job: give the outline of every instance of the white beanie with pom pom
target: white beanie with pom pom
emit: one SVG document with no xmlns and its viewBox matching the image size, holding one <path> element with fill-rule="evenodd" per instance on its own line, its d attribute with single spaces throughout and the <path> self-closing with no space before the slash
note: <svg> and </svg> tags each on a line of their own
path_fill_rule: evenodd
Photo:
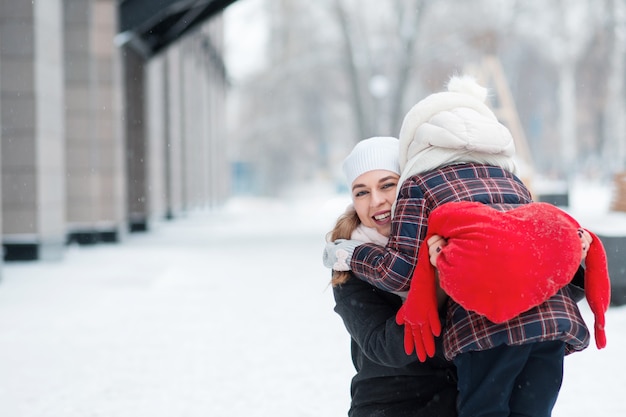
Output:
<svg viewBox="0 0 626 417">
<path fill-rule="evenodd" d="M 447 91 L 429 95 L 411 108 L 404 118 L 399 135 L 399 161 L 402 172 L 401 182 L 410 176 L 435 169 L 442 166 L 454 163 L 473 162 L 497 166 L 515 174 L 517 170 L 514 160 L 515 152 L 514 140 L 509 130 L 497 120 L 496 116 L 485 103 L 487 96 L 487 89 L 481 86 L 470 76 L 453 76 L 447 86 Z"/>
</svg>

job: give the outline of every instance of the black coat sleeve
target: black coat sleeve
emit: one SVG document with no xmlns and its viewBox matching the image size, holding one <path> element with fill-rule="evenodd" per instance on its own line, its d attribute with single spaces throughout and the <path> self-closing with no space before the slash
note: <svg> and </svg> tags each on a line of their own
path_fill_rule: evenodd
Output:
<svg viewBox="0 0 626 417">
<path fill-rule="evenodd" d="M 333 289 L 336 304 L 334 309 L 341 317 L 350 335 L 367 357 L 374 362 L 387 367 L 402 367 L 418 361 L 415 353 L 409 356 L 404 352 L 404 326 L 396 325 L 395 316 L 402 303 L 401 298 L 394 294 L 383 291 L 359 279 L 353 277 L 344 284 Z M 438 360 L 445 361 L 438 358 L 431 362 L 431 366 Z"/>
<path fill-rule="evenodd" d="M 585 295 L 584 290 L 584 281 L 585 269 L 581 266 L 580 266 L 574 276 L 574 277 L 568 286 L 570 291 L 571 296 L 575 302 L 579 302 L 583 299 Z"/>
</svg>

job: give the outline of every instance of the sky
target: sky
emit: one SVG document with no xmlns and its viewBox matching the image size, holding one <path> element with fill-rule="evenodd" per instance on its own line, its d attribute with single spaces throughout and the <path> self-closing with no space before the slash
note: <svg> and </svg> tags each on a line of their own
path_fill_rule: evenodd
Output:
<svg viewBox="0 0 626 417">
<path fill-rule="evenodd" d="M 267 38 L 267 22 L 262 9 L 264 0 L 238 0 L 226 8 L 224 12 L 224 22 L 225 59 L 231 80 L 236 83 L 259 70 L 266 64 L 265 58 L 266 54 L 265 45 Z"/>
<path fill-rule="evenodd" d="M 311 184 L 294 189 L 287 199 L 233 198 L 222 209 L 190 213 L 184 217 L 155 225 L 150 232 L 131 234 L 123 243 L 68 247 L 63 261 L 4 263 L 0 290 L 0 417 L 183 417 L 208 416 L 250 417 L 347 416 L 350 379 L 354 374 L 349 351 L 349 337 L 339 317 L 333 311 L 332 292 L 328 286 L 329 274 L 320 261 L 325 235 L 348 201 L 347 195 L 334 195 L 324 184 Z M 610 307 L 607 317 L 607 348 L 598 351 L 594 346 L 566 358 L 564 384 L 553 415 L 557 417 L 625 416 L 626 404 L 622 397 L 626 383 L 626 363 L 621 356 L 626 344 L 626 307 Z M 577 212 L 601 224 L 608 214 L 601 201 L 608 202 L 607 189 L 584 184 L 571 196 Z M 626 217 L 611 214 L 613 226 L 626 226 Z M 579 304 L 588 324 L 594 323 L 584 301 Z"/>
</svg>

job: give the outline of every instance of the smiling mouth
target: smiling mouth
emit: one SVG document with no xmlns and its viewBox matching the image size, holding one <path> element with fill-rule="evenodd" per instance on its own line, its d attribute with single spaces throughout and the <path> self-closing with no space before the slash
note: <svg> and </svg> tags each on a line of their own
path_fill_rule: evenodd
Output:
<svg viewBox="0 0 626 417">
<path fill-rule="evenodd" d="M 374 220 L 378 221 L 382 221 L 390 217 L 390 212 L 387 212 L 385 213 L 373 216 Z"/>
</svg>

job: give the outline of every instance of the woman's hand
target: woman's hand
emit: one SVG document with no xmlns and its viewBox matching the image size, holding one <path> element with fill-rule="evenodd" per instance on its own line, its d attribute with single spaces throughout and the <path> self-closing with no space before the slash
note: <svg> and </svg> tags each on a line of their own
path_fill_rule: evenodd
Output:
<svg viewBox="0 0 626 417">
<path fill-rule="evenodd" d="M 427 240 L 427 244 L 429 249 L 429 256 L 431 264 L 435 267 L 438 267 L 436 262 L 439 255 L 441 251 L 443 246 L 447 245 L 447 241 L 442 237 L 438 235 L 433 235 Z"/>
<path fill-rule="evenodd" d="M 584 229 L 580 228 L 579 230 L 578 228 L 578 234 L 581 241 L 582 249 L 582 255 L 581 262 L 585 259 L 589 250 L 590 246 L 593 241 L 593 239 L 589 232 Z"/>
</svg>

